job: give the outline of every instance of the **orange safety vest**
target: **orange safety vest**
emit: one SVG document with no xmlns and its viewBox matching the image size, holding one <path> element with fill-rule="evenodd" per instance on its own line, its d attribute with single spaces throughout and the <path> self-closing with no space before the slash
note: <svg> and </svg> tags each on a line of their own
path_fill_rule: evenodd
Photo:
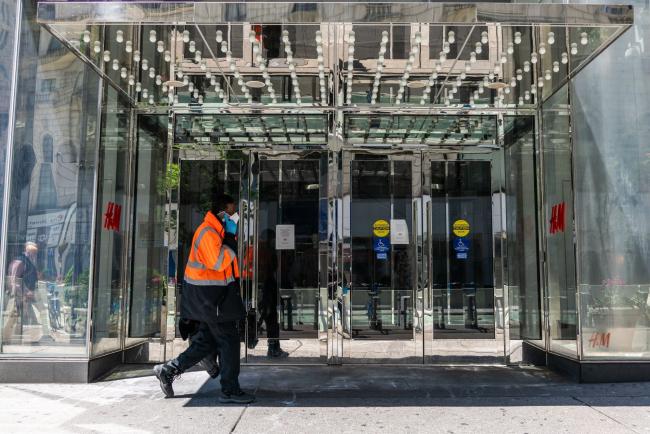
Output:
<svg viewBox="0 0 650 434">
<path fill-rule="evenodd" d="M 253 268 L 254 252 L 252 246 L 247 246 L 243 260 L 242 279 L 253 279 Z"/>
<path fill-rule="evenodd" d="M 192 246 L 185 270 L 184 277 L 185 282 L 199 286 L 225 286 L 232 282 L 239 277 L 239 271 L 236 254 L 231 248 L 223 244 L 223 239 L 225 232 L 223 224 L 208 210 L 203 222 L 196 230 L 192 242 Z"/>
</svg>

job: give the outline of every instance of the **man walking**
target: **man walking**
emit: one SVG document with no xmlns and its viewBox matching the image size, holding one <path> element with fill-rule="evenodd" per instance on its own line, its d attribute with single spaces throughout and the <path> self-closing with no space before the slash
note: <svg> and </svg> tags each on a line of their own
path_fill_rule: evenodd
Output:
<svg viewBox="0 0 650 434">
<path fill-rule="evenodd" d="M 191 342 L 187 350 L 171 361 L 154 367 L 154 373 L 159 380 L 161 388 L 166 397 L 174 397 L 172 385 L 175 378 L 205 358 L 219 354 L 222 393 L 219 399 L 221 403 L 249 403 L 254 401 L 254 396 L 247 394 L 241 390 L 238 379 L 240 368 L 240 339 L 237 325 L 244 315 L 244 310 L 239 288 L 239 271 L 237 259 L 237 244 L 235 236 L 237 232 L 236 210 L 233 198 L 227 195 L 220 195 L 194 234 L 187 264 L 185 269 L 181 308 L 181 319 L 198 322 L 198 331 L 191 336 Z"/>
</svg>

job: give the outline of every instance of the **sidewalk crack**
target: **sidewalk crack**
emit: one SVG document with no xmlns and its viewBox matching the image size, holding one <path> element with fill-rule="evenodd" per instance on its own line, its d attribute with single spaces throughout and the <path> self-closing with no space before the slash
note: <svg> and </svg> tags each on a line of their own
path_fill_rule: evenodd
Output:
<svg viewBox="0 0 650 434">
<path fill-rule="evenodd" d="M 248 405 L 246 405 L 242 410 L 239 416 L 232 427 L 230 431 L 230 434 L 232 434 L 236 429 L 244 414 L 244 413 L 248 407 Z"/>
<path fill-rule="evenodd" d="M 626 429 L 631 431 L 635 433 L 636 434 L 641 434 L 640 432 L 633 429 L 616 419 L 612 417 L 600 410 L 594 407 L 585 401 L 578 398 L 574 396 L 571 397 L 571 398 L 584 405 L 602 415 L 616 423 L 620 425 Z"/>
</svg>

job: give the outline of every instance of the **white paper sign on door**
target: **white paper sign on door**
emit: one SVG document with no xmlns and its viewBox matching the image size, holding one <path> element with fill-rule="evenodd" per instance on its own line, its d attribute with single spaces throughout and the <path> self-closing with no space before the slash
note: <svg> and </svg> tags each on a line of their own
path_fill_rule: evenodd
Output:
<svg viewBox="0 0 650 434">
<path fill-rule="evenodd" d="M 276 250 L 295 250 L 295 230 L 294 225 L 276 225 Z"/>
<path fill-rule="evenodd" d="M 396 245 L 402 245 L 409 244 L 409 237 L 408 228 L 406 220 L 400 219 L 391 219 L 390 224 L 390 236 L 391 244 Z"/>
</svg>

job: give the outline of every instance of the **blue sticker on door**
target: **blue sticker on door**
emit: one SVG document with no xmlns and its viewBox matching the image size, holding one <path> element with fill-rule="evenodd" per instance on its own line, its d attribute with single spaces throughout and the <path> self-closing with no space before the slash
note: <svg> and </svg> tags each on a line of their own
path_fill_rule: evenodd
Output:
<svg viewBox="0 0 650 434">
<path fill-rule="evenodd" d="M 453 243 L 453 247 L 456 254 L 456 259 L 467 259 L 468 255 L 471 245 L 471 240 L 464 238 L 454 238 Z"/>
</svg>

